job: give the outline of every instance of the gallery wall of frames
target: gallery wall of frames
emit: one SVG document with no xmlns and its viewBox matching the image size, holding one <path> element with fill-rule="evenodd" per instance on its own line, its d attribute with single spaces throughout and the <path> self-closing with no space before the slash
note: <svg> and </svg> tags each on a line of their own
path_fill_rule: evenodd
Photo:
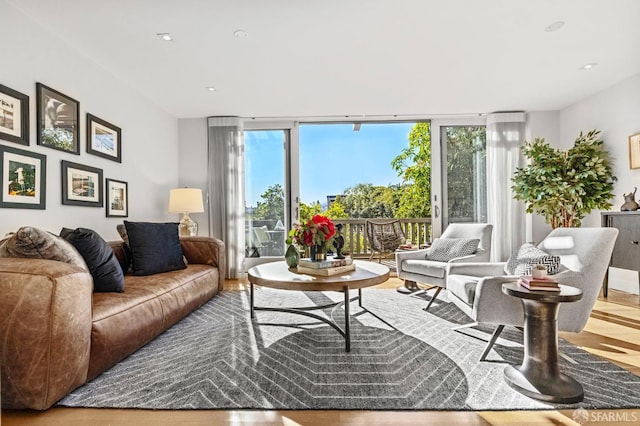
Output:
<svg viewBox="0 0 640 426">
<path fill-rule="evenodd" d="M 128 183 L 115 178 L 104 177 L 103 170 L 91 165 L 92 155 L 122 164 L 122 132 L 119 126 L 86 111 L 86 125 L 85 154 L 81 150 L 80 125 L 81 106 L 79 101 L 70 96 L 38 82 L 35 87 L 36 99 L 36 139 L 37 145 L 69 154 L 69 160 L 60 160 L 60 164 L 47 164 L 47 155 L 30 151 L 30 135 L 29 96 L 4 85 L 0 84 L 0 169 L 1 183 L 0 208 L 29 209 L 46 209 L 47 197 L 47 167 L 59 167 L 61 178 L 61 204 L 67 205 L 104 208 L 106 217 L 128 217 Z"/>
</svg>

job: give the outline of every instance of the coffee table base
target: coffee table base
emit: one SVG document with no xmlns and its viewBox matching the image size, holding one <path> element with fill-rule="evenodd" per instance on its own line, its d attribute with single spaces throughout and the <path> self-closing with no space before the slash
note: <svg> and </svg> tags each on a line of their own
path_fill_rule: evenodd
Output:
<svg viewBox="0 0 640 426">
<path fill-rule="evenodd" d="M 528 378 L 526 376 L 536 375 L 536 372 L 528 372 L 521 367 L 517 368 L 508 365 L 504 370 L 504 378 L 508 385 L 523 394 L 531 398 L 547 402 L 561 403 L 565 404 L 579 402 L 583 400 L 584 394 L 582 385 L 574 379 L 561 373 L 556 377 L 547 381 L 537 381 L 535 386 L 531 383 L 536 381 Z"/>
<path fill-rule="evenodd" d="M 252 320 L 256 318 L 254 311 L 259 310 L 268 311 L 282 312 L 306 316 L 313 318 L 329 325 L 333 328 L 345 338 L 345 351 L 350 353 L 350 345 L 351 341 L 350 330 L 350 303 L 354 301 L 358 300 L 359 305 L 362 309 L 362 290 L 358 288 L 358 296 L 349 299 L 349 287 L 345 286 L 342 291 L 344 294 L 344 300 L 330 304 L 318 306 L 300 307 L 260 307 L 254 305 L 254 285 L 250 282 L 250 315 Z M 344 313 L 345 317 L 343 329 L 337 322 L 333 320 L 333 311 L 341 305 L 344 305 Z M 330 319 L 315 314 L 308 311 L 327 309 L 333 308 Z"/>
</svg>

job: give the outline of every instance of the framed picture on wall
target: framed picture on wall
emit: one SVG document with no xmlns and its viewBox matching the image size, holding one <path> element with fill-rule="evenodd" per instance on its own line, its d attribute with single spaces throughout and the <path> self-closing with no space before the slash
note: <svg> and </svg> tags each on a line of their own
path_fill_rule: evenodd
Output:
<svg viewBox="0 0 640 426">
<path fill-rule="evenodd" d="M 127 182 L 107 178 L 105 187 L 107 192 L 106 215 L 108 217 L 128 217 L 128 186 Z"/>
<path fill-rule="evenodd" d="M 640 168 L 640 133 L 639 133 L 629 136 L 629 153 L 630 169 L 636 169 Z"/>
<path fill-rule="evenodd" d="M 62 204 L 95 207 L 103 207 L 103 189 L 102 185 L 103 179 L 103 171 L 100 169 L 83 165 L 62 160 Z"/>
<path fill-rule="evenodd" d="M 26 95 L 0 84 L 0 139 L 29 146 L 29 97 Z"/>
<path fill-rule="evenodd" d="M 36 83 L 37 119 L 37 144 L 59 150 L 79 155 L 80 154 L 79 143 L 79 102 L 74 99 L 40 83 Z"/>
<path fill-rule="evenodd" d="M 120 128 L 101 119 L 91 114 L 87 113 L 87 152 L 94 155 L 109 159 L 113 161 L 121 162 L 121 130 Z"/>
<path fill-rule="evenodd" d="M 0 144 L 0 175 L 2 179 L 1 187 L 0 208 L 46 209 L 46 156 L 6 146 Z"/>
</svg>

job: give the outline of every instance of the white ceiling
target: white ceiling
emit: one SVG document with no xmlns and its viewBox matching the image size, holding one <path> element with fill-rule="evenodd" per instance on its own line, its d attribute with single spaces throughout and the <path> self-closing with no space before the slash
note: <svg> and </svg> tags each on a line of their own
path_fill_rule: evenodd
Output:
<svg viewBox="0 0 640 426">
<path fill-rule="evenodd" d="M 640 72 L 640 0 L 199 0 L 5 0 L 177 118 L 231 115 L 250 117 L 368 116 L 473 114 L 513 110 L 558 110 Z M 546 27 L 557 20 L 566 22 L 559 31 L 545 32 Z M 162 43 L 155 34 L 169 31 L 175 41 Z M 234 31 L 240 29 L 249 33 L 246 39 L 234 38 Z M 591 71 L 580 70 L 581 65 L 599 63 Z M 205 86 L 216 86 L 212 93 Z"/>
</svg>

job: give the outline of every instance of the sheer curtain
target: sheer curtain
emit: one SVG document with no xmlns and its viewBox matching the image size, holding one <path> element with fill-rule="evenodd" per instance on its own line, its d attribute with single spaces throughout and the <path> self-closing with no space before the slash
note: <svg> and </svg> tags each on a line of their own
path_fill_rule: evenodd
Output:
<svg viewBox="0 0 640 426">
<path fill-rule="evenodd" d="M 226 249 L 226 278 L 240 278 L 242 271 L 242 264 L 244 257 L 245 236 L 244 229 L 244 197 L 243 190 L 244 186 L 243 157 L 243 127 L 241 119 L 237 117 L 209 117 L 208 122 L 208 177 L 209 227 L 211 235 L 224 241 Z"/>
<path fill-rule="evenodd" d="M 525 113 L 500 113 L 490 114 L 487 118 L 487 188 L 488 222 L 494 225 L 491 255 L 492 261 L 506 261 L 511 253 L 525 241 L 525 212 L 524 203 L 514 200 L 511 188 L 511 179 L 517 167 L 522 166 L 524 161 L 520 148 L 523 144 L 526 118 Z"/>
</svg>

